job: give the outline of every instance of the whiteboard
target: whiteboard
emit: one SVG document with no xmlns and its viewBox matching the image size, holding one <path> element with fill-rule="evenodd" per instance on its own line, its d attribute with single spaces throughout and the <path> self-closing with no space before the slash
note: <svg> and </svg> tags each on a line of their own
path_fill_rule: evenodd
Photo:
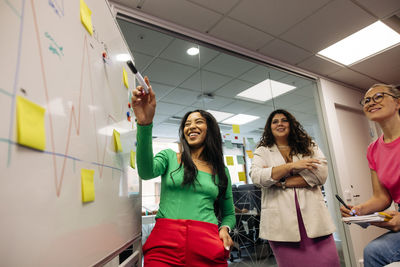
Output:
<svg viewBox="0 0 400 267">
<path fill-rule="evenodd" d="M 0 266 L 89 266 L 102 263 L 141 236 L 141 208 L 140 185 L 136 170 L 129 167 L 130 151 L 135 149 L 135 129 L 127 117 L 129 93 L 123 82 L 122 67 L 127 70 L 131 89 L 134 85 L 134 77 L 124 62 L 117 61 L 116 56 L 121 53 L 130 53 L 106 0 L 84 0 L 92 12 L 93 36 L 84 28 L 80 19 L 80 0 L 47 0 L 43 1 L 27 0 L 0 0 L 0 34 L 1 38 L 0 61 L 0 215 Z M 46 109 L 45 120 L 46 147 L 43 152 L 16 144 L 16 96 L 22 96 Z M 81 189 L 81 168 L 94 170 L 95 201 L 83 203 Z M 112 129 L 120 130 L 123 152 L 115 152 L 112 134 Z M 107 61 L 103 61 L 103 52 L 107 52 Z"/>
</svg>

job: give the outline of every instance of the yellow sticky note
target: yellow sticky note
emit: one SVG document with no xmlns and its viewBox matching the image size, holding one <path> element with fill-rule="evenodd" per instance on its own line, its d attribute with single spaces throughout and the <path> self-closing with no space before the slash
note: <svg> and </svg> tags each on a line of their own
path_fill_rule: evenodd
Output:
<svg viewBox="0 0 400 267">
<path fill-rule="evenodd" d="M 17 115 L 17 142 L 21 145 L 27 146 L 36 149 L 41 150 L 45 150 L 46 141 L 45 130 L 45 119 L 44 121 L 45 110 L 44 108 L 20 96 L 17 96 L 16 107 L 17 105 L 16 117 Z"/>
<path fill-rule="evenodd" d="M 243 181 L 246 182 L 246 176 L 245 172 L 238 172 L 239 181 Z"/>
<path fill-rule="evenodd" d="M 114 139 L 114 143 L 115 151 L 117 152 L 121 152 L 123 151 L 122 148 L 120 140 L 120 133 L 114 129 L 113 132 Z"/>
<path fill-rule="evenodd" d="M 91 17 L 92 12 L 91 11 L 87 5 L 84 0 L 80 0 L 80 15 L 81 21 L 82 23 L 90 34 L 93 35 L 93 29 Z"/>
<path fill-rule="evenodd" d="M 233 134 L 234 133 L 235 133 L 239 134 L 240 132 L 240 126 L 238 125 L 232 125 Z"/>
<path fill-rule="evenodd" d="M 95 200 L 94 181 L 94 170 L 85 169 L 81 169 L 81 178 L 82 198 L 82 202 L 88 202 L 93 201 Z"/>
<path fill-rule="evenodd" d="M 231 156 L 226 156 L 226 159 L 227 165 L 233 166 L 234 164 L 233 157 Z"/>
<path fill-rule="evenodd" d="M 252 151 L 250 150 L 246 150 L 246 152 L 249 158 L 252 159 L 254 156 Z"/>
<path fill-rule="evenodd" d="M 130 163 L 132 168 L 135 169 L 136 153 L 136 151 L 135 153 L 132 149 L 131 151 L 130 158 Z"/>
<path fill-rule="evenodd" d="M 128 80 L 127 73 L 124 67 L 123 70 L 123 82 L 126 88 L 129 89 L 129 85 Z"/>
</svg>

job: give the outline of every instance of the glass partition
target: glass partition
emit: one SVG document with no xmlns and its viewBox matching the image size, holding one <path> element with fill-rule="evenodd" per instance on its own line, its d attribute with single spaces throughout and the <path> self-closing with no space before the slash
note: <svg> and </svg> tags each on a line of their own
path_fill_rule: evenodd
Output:
<svg viewBox="0 0 400 267">
<path fill-rule="evenodd" d="M 271 262 L 271 251 L 264 241 L 258 238 L 260 192 L 258 188 L 253 187 L 249 176 L 252 154 L 263 132 L 267 117 L 274 109 L 285 109 L 292 113 L 321 148 L 324 153 L 328 153 L 317 110 L 319 105 L 317 84 L 315 80 L 251 59 L 169 32 L 145 25 L 141 25 L 122 19 L 117 20 L 132 52 L 136 66 L 142 74 L 148 76 L 156 95 L 157 107 L 153 125 L 153 137 L 155 153 L 165 148 L 171 148 L 178 152 L 178 135 L 179 123 L 186 112 L 201 108 L 212 113 L 219 123 L 224 143 L 224 154 L 237 197 L 235 201 L 239 224 L 235 234 L 235 241 L 238 245 L 237 253 L 233 255 L 232 262 L 244 257 L 250 258 L 251 263 Z M 154 215 L 158 209 L 160 177 L 152 180 L 142 182 L 143 196 L 143 214 L 147 216 Z M 340 241 L 337 244 L 340 251 Z M 251 244 L 245 241 L 252 240 Z"/>
</svg>

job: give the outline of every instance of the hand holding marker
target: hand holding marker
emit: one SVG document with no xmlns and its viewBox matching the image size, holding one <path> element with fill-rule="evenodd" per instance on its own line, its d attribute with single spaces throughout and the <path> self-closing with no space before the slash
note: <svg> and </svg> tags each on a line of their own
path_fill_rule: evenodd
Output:
<svg viewBox="0 0 400 267">
<path fill-rule="evenodd" d="M 149 93 L 148 88 L 148 86 L 144 80 L 142 76 L 137 70 L 133 64 L 131 60 L 130 60 L 126 62 L 128 63 L 127 64 L 131 70 L 135 75 L 139 83 L 144 89 L 145 93 L 147 94 Z"/>
</svg>

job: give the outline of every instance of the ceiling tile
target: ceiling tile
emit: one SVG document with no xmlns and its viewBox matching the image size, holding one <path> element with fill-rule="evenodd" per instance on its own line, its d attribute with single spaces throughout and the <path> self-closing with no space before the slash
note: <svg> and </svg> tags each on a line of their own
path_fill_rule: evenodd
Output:
<svg viewBox="0 0 400 267">
<path fill-rule="evenodd" d="M 207 48 L 206 47 L 197 45 L 192 42 L 185 41 L 180 39 L 176 39 L 160 54 L 160 58 L 167 59 L 171 61 L 188 65 L 198 68 L 200 64 L 203 65 L 207 63 L 218 55 L 219 53 L 218 51 Z M 187 54 L 187 50 L 192 47 L 197 47 L 200 51 L 199 55 L 193 56 Z"/>
<path fill-rule="evenodd" d="M 357 64 L 351 66 L 350 68 L 366 74 L 372 77 L 385 83 L 392 84 L 400 84 L 400 45 L 397 46 L 382 53 L 381 52 L 378 56 L 374 56 Z M 398 60 L 392 60 L 396 58 Z"/>
<path fill-rule="evenodd" d="M 156 100 L 158 101 L 160 100 L 170 92 L 177 87 L 174 86 L 171 86 L 160 83 L 154 82 L 150 79 L 152 79 L 152 77 L 149 77 L 152 88 L 156 96 Z"/>
<path fill-rule="evenodd" d="M 146 0 L 143 5 L 144 6 L 140 9 L 144 12 L 177 24 L 179 25 L 183 25 L 188 28 L 200 31 L 201 32 L 205 32 L 221 18 L 221 15 L 218 13 L 205 8 L 201 6 L 187 1 L 177 0 Z"/>
<path fill-rule="evenodd" d="M 259 104 L 241 100 L 236 100 L 231 103 L 223 107 L 220 111 L 232 113 L 237 114 L 242 113 L 247 114 L 246 111 L 251 110 L 257 108 Z"/>
<path fill-rule="evenodd" d="M 160 101 L 158 101 L 157 105 L 156 110 L 158 114 L 169 115 L 174 115 L 178 112 L 184 109 L 187 106 L 174 104 L 167 103 Z"/>
<path fill-rule="evenodd" d="M 376 19 L 365 11 L 350 1 L 346 0 L 337 0 L 330 3 L 292 28 L 287 32 L 281 36 L 281 38 L 297 45 L 311 52 L 316 53 L 336 42 L 369 25 L 376 21 Z"/>
<path fill-rule="evenodd" d="M 154 127 L 153 128 L 153 137 L 159 137 L 170 138 L 179 139 L 179 125 L 177 124 L 162 123 Z"/>
<path fill-rule="evenodd" d="M 279 35 L 291 27 L 299 22 L 305 17 L 311 14 L 330 1 L 328 0 L 308 0 L 306 5 L 304 1 L 282 0 L 243 0 L 230 12 L 229 16 L 246 24 L 273 35 Z"/>
<path fill-rule="evenodd" d="M 202 92 L 210 93 L 215 91 L 223 85 L 232 80 L 232 77 L 230 77 L 216 73 L 203 70 L 201 71 L 201 75 L 200 77 L 200 72 L 198 71 L 183 83 L 179 86 L 181 87 Z M 204 82 L 201 84 L 200 80 Z"/>
<path fill-rule="evenodd" d="M 381 19 L 393 14 L 394 14 L 400 10 L 400 1 L 398 0 L 384 0 L 386 1 L 378 0 L 354 0 L 357 2 L 379 18 Z"/>
<path fill-rule="evenodd" d="M 332 78 L 354 86 L 364 90 L 372 85 L 376 83 L 378 83 L 378 81 L 377 81 L 357 72 L 354 71 L 346 68 L 343 68 L 337 72 L 333 73 L 327 76 Z"/>
<path fill-rule="evenodd" d="M 208 109 L 219 111 L 221 108 L 233 102 L 234 100 L 234 99 L 223 97 L 218 96 L 214 96 L 214 99 L 208 102 L 204 101 L 201 101 L 201 100 L 194 103 L 193 102 L 193 106 L 199 108 L 207 110 Z"/>
<path fill-rule="evenodd" d="M 234 79 L 236 80 L 233 80 L 215 92 L 216 95 L 225 97 L 234 98 L 236 97 L 236 95 L 245 90 L 249 88 L 255 84 L 247 82 L 238 79 Z"/>
<path fill-rule="evenodd" d="M 191 2 L 194 2 L 206 8 L 208 8 L 220 13 L 225 14 L 233 7 L 240 1 L 238 0 L 217 0 L 219 1 L 211 0 L 191 0 Z"/>
<path fill-rule="evenodd" d="M 123 33 L 126 41 L 130 49 L 133 53 L 134 58 L 135 56 L 135 52 L 143 53 L 149 55 L 157 55 L 167 47 L 168 45 L 174 38 L 165 34 L 145 28 L 118 18 L 118 22 Z"/>
<path fill-rule="evenodd" d="M 336 64 L 321 58 L 317 56 L 313 56 L 297 64 L 299 67 L 310 71 L 318 74 L 325 75 L 335 72 L 342 68 L 342 67 Z"/>
<path fill-rule="evenodd" d="M 204 69 L 217 73 L 220 73 L 228 76 L 235 77 L 236 77 L 244 73 L 256 65 L 256 64 L 238 57 L 234 57 L 226 54 L 221 54 L 204 66 Z"/>
<path fill-rule="evenodd" d="M 313 55 L 312 54 L 302 49 L 292 45 L 284 41 L 279 40 L 275 39 L 264 47 L 259 50 L 260 53 L 287 63 L 295 65 L 297 63 Z"/>
<path fill-rule="evenodd" d="M 292 93 L 288 94 L 287 94 L 276 97 L 273 100 L 275 106 L 283 106 L 285 105 L 291 107 L 289 106 L 294 106 L 305 101 L 309 99 L 309 97 L 307 97 L 299 95 Z M 271 102 L 273 101 L 268 101 Z"/>
<path fill-rule="evenodd" d="M 150 78 L 153 81 L 173 86 L 177 86 L 190 77 L 196 70 L 196 68 L 185 65 L 179 64 L 165 60 L 159 59 L 155 59 L 147 69 L 147 74 Z"/>
<path fill-rule="evenodd" d="M 193 104 L 193 103 L 197 101 L 197 96 L 200 94 L 197 92 L 195 92 L 178 88 L 177 88 L 172 91 L 166 96 L 162 98 L 162 102 L 163 101 L 180 105 L 183 103 L 187 106 L 189 106 Z"/>
<path fill-rule="evenodd" d="M 287 74 L 286 72 L 272 68 L 260 65 L 257 65 L 257 66 L 251 69 L 239 77 L 239 79 L 250 82 L 256 84 L 263 81 L 267 79 L 278 80 L 286 76 Z"/>
<path fill-rule="evenodd" d="M 226 41 L 254 51 L 263 46 L 274 38 L 272 36 L 249 26 L 236 21 L 229 18 L 224 18 L 214 27 L 209 31 L 209 34 L 218 38 Z M 251 42 L 248 41 L 251 40 Z"/>
<path fill-rule="evenodd" d="M 146 75 L 146 69 L 155 58 L 151 56 L 144 54 L 143 54 L 139 52 L 136 52 L 132 55 L 134 55 L 134 61 L 135 67 L 139 70 L 142 75 Z"/>
</svg>

